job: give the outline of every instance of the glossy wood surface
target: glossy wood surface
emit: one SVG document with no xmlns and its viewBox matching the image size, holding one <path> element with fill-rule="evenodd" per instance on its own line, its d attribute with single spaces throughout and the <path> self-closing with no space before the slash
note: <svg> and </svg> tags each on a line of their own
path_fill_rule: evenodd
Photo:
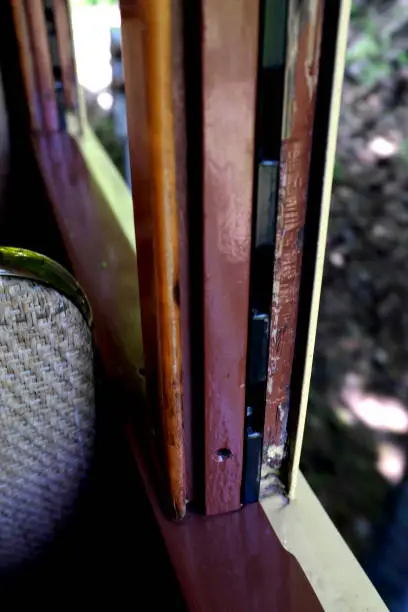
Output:
<svg viewBox="0 0 408 612">
<path fill-rule="evenodd" d="M 242 472 L 245 394 L 246 357 L 253 173 L 255 102 L 258 44 L 258 2 L 253 0 L 203 0 L 203 133 L 204 175 L 203 179 L 204 289 L 204 372 L 205 402 L 205 483 L 206 513 L 213 514 L 234 510 L 240 507 L 240 492 Z"/>
<path fill-rule="evenodd" d="M 273 531 L 259 503 L 245 506 L 242 510 L 210 517 L 188 515 L 180 524 L 165 518 L 154 496 L 140 448 L 130 431 L 129 434 L 133 451 L 155 518 L 160 529 L 187 609 L 192 612 L 224 611 L 239 612 L 321 612 L 322 608 L 306 577 L 295 558 L 283 548 Z"/>
<path fill-rule="evenodd" d="M 290 388 L 296 331 L 303 244 L 303 238 L 306 210 L 312 137 L 318 75 L 324 4 L 324 0 L 308 0 L 301 3 L 291 0 L 288 13 L 284 106 L 282 137 L 274 271 L 267 390 L 264 438 L 264 469 L 279 467 L 283 454 L 286 437 L 286 426 L 290 402 Z M 267 490 L 268 478 L 263 482 Z"/>
<path fill-rule="evenodd" d="M 59 58 L 60 62 L 65 108 L 68 110 L 74 110 L 78 107 L 77 91 L 76 70 L 69 9 L 68 0 L 52 0 L 52 4 L 54 15 L 54 19 L 57 37 Z"/>
<path fill-rule="evenodd" d="M 172 49 L 171 53 L 172 69 L 172 86 L 173 120 L 175 155 L 175 181 L 178 217 L 179 281 L 178 292 L 181 328 L 180 333 L 182 353 L 182 381 L 183 403 L 184 444 L 186 476 L 186 498 L 191 501 L 196 499 L 199 495 L 197 481 L 195 477 L 197 469 L 195 458 L 196 441 L 193 435 L 194 421 L 192 398 L 193 386 L 191 380 L 192 373 L 191 358 L 191 348 L 192 344 L 191 329 L 192 322 L 191 313 L 191 304 L 192 298 L 190 286 L 191 264 L 189 254 L 189 243 L 195 238 L 189 235 L 189 217 L 187 187 L 187 152 L 185 74 L 184 70 L 185 54 L 185 43 L 183 36 L 185 28 L 183 10 L 183 0 L 172 0 L 172 14 L 171 27 Z"/>
<path fill-rule="evenodd" d="M 46 133 L 51 133 L 59 130 L 60 128 L 55 91 L 55 87 L 49 43 L 48 39 L 44 9 L 42 0 L 25 0 L 24 4 L 27 18 L 30 46 L 30 52 L 34 67 L 35 98 L 40 108 L 41 118 L 41 132 Z"/>
<path fill-rule="evenodd" d="M 33 56 L 31 50 L 26 10 L 26 4 L 25 0 L 14 0 L 11 4 L 15 33 L 19 50 L 19 56 L 21 73 L 25 89 L 27 105 L 30 119 L 30 123 L 32 131 L 40 132 L 42 129 L 42 118 L 40 96 L 36 84 Z"/>
<path fill-rule="evenodd" d="M 175 515 L 180 518 L 185 515 L 186 475 L 184 448 L 181 355 L 178 211 L 177 165 L 185 160 L 176 158 L 174 102 L 173 98 L 172 25 L 176 4 L 157 0 L 125 0 L 121 2 L 122 20 L 122 41 L 127 103 L 128 130 L 130 145 L 130 155 L 141 300 L 143 336 L 147 371 L 148 387 L 152 404 L 158 403 L 159 414 L 157 435 L 162 438 L 164 458 L 168 474 L 171 502 Z"/>
</svg>

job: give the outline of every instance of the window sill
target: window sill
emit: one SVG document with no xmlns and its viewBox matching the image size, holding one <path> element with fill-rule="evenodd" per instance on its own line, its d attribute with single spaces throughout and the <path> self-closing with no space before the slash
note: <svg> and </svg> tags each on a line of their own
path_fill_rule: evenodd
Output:
<svg viewBox="0 0 408 612">
<path fill-rule="evenodd" d="M 303 476 L 299 473 L 295 499 L 283 506 L 281 497 L 273 496 L 262 500 L 261 504 L 272 527 L 284 548 L 294 555 L 310 582 L 324 610 L 329 612 L 348 610 L 355 612 L 371 611 L 382 612 L 388 610 L 372 584 L 332 522 Z"/>
</svg>

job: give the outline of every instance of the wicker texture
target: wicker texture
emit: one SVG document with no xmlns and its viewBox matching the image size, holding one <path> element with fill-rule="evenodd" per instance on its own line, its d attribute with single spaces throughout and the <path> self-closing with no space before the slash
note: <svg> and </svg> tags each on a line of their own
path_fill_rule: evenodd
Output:
<svg viewBox="0 0 408 612">
<path fill-rule="evenodd" d="M 49 544 L 72 513 L 92 458 L 95 426 L 95 413 L 93 359 L 91 332 L 79 310 L 66 298 L 53 289 L 29 280 L 10 277 L 0 277 L 0 569 L 6 569 L 33 558 Z"/>
</svg>

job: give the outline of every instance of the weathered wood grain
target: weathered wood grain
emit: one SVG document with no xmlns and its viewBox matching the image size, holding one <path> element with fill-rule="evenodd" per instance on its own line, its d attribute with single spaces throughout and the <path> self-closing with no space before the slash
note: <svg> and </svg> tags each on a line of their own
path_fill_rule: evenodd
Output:
<svg viewBox="0 0 408 612">
<path fill-rule="evenodd" d="M 324 0 L 290 0 L 288 13 L 284 103 L 280 171 L 271 321 L 263 457 L 263 482 L 261 488 L 264 492 L 268 487 L 268 475 L 281 464 L 286 442 L 286 426 L 290 400 L 290 387 L 296 330 L 301 269 L 303 234 L 306 210 L 310 160 L 323 18 Z"/>
</svg>

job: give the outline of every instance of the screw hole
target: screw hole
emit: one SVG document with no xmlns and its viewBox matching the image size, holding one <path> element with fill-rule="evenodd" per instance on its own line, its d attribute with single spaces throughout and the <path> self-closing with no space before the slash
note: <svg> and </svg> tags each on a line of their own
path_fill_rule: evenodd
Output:
<svg viewBox="0 0 408 612">
<path fill-rule="evenodd" d="M 232 457 L 232 452 L 227 448 L 221 448 L 216 451 L 216 460 L 219 462 L 224 462 Z"/>
<path fill-rule="evenodd" d="M 145 377 L 145 369 L 142 367 L 137 370 L 137 372 L 139 376 L 140 377 L 144 379 Z"/>
</svg>

